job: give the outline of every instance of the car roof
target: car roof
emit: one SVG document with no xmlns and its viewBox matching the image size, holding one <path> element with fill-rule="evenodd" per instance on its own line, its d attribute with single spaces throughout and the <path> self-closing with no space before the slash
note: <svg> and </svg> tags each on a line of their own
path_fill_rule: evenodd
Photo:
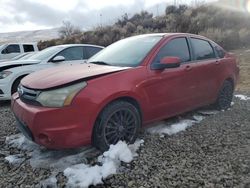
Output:
<svg viewBox="0 0 250 188">
<path fill-rule="evenodd" d="M 56 45 L 59 47 L 65 47 L 63 48 L 72 47 L 80 46 L 84 47 L 89 46 L 87 47 L 92 47 L 105 48 L 103 46 L 88 44 L 65 44 L 61 45 Z"/>
<path fill-rule="evenodd" d="M 158 36 L 166 38 L 167 37 L 171 37 L 176 36 L 176 37 L 180 36 L 195 37 L 200 38 L 207 39 L 206 37 L 194 34 L 188 33 L 150 33 L 152 34 L 148 34 L 136 35 L 139 36 Z"/>
</svg>

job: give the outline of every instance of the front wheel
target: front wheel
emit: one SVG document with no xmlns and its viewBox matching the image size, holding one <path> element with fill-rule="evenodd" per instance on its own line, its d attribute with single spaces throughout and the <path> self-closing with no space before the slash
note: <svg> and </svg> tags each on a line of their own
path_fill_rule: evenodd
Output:
<svg viewBox="0 0 250 188">
<path fill-rule="evenodd" d="M 16 79 L 13 84 L 11 90 L 11 95 L 12 95 L 17 92 L 18 88 L 19 85 L 23 77 Z"/>
<path fill-rule="evenodd" d="M 93 145 L 102 151 L 108 150 L 110 145 L 115 144 L 120 140 L 130 144 L 134 143 L 137 137 L 139 129 L 141 125 L 141 121 L 140 114 L 138 110 L 135 106 L 128 102 L 124 101 L 117 101 L 110 104 L 106 107 L 104 109 L 97 119 L 94 129 L 93 138 Z"/>
<path fill-rule="evenodd" d="M 230 81 L 226 80 L 223 84 L 223 85 L 219 93 L 217 100 L 215 104 L 218 109 L 221 110 L 225 110 L 229 108 L 230 108 L 233 97 L 233 85 Z"/>
</svg>

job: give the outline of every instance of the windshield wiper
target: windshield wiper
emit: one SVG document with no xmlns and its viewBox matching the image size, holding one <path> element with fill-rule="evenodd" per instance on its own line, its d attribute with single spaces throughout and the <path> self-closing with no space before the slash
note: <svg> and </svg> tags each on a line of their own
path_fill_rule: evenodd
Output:
<svg viewBox="0 0 250 188">
<path fill-rule="evenodd" d="M 91 62 L 87 62 L 89 63 L 101 65 L 111 65 L 107 63 L 102 61 L 93 61 Z"/>
</svg>

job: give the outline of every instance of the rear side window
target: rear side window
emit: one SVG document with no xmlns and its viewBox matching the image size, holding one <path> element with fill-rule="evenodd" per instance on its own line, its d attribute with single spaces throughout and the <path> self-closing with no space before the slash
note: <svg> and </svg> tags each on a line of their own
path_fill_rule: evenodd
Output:
<svg viewBox="0 0 250 188">
<path fill-rule="evenodd" d="M 182 37 L 183 38 L 178 38 L 174 39 L 169 42 L 164 46 L 161 49 L 157 55 L 155 60 L 153 61 L 156 63 L 160 63 L 161 59 L 165 57 L 170 56 L 178 57 L 180 58 L 182 62 L 186 62 L 191 60 L 190 55 L 189 49 L 186 38 Z"/>
<path fill-rule="evenodd" d="M 200 60 L 211 59 L 216 58 L 214 51 L 212 47 L 208 41 L 200 39 L 191 38 L 191 42 L 194 52 L 194 59 L 196 60 Z"/>
<path fill-rule="evenodd" d="M 87 59 L 91 57 L 97 53 L 102 50 L 102 48 L 94 47 L 85 47 L 85 48 Z"/>
<path fill-rule="evenodd" d="M 78 60 L 87 59 L 84 56 L 83 51 L 83 47 L 71 47 L 69 48 L 68 48 L 57 54 L 57 56 L 61 56 L 65 57 L 65 61 L 69 61 Z"/>
<path fill-rule="evenodd" d="M 5 48 L 2 52 L 2 54 L 16 53 L 20 53 L 20 46 L 18 45 L 16 45 L 12 44 L 14 45 L 10 45 Z"/>
<path fill-rule="evenodd" d="M 24 51 L 25 52 L 33 52 L 34 50 L 34 46 L 32 45 L 23 45 Z"/>
</svg>

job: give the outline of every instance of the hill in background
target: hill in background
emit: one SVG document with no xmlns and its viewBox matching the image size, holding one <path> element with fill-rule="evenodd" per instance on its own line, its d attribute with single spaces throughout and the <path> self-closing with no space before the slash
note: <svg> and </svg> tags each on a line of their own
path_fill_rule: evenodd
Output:
<svg viewBox="0 0 250 188">
<path fill-rule="evenodd" d="M 10 32 L 11 33 L 0 33 L 0 43 L 4 43 L 21 42 L 36 42 L 49 40 L 59 38 L 58 28 L 53 28 L 55 29 L 38 30 L 32 31 Z"/>
</svg>

